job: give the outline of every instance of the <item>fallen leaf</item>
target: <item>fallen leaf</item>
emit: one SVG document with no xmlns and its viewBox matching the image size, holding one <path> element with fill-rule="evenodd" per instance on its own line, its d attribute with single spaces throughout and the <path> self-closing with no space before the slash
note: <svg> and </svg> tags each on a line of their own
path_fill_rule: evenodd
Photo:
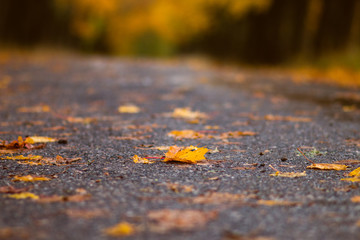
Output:
<svg viewBox="0 0 360 240">
<path fill-rule="evenodd" d="M 113 237 L 128 236 L 134 234 L 135 230 L 132 224 L 131 224 L 127 222 L 121 222 L 113 226 L 108 228 L 104 230 L 105 234 L 106 234 Z"/>
<path fill-rule="evenodd" d="M 207 148 L 199 148 L 192 146 L 187 147 L 182 149 L 176 146 L 171 146 L 165 156 L 164 162 L 174 161 L 188 163 L 196 163 L 199 161 L 205 160 L 204 154 L 209 151 L 208 150 Z"/>
<path fill-rule="evenodd" d="M 167 183 L 166 185 L 168 188 L 176 193 L 183 192 L 188 193 L 194 191 L 193 186 L 189 185 L 182 185 L 175 183 Z"/>
<path fill-rule="evenodd" d="M 50 179 L 50 178 L 38 176 L 31 175 L 27 175 L 25 176 L 14 176 L 13 181 L 31 182 L 38 181 L 49 181 Z"/>
<path fill-rule="evenodd" d="M 140 108 L 134 105 L 130 104 L 126 105 L 123 105 L 118 107 L 118 112 L 123 113 L 138 113 L 140 112 Z"/>
<path fill-rule="evenodd" d="M 360 182 L 360 177 L 354 177 L 352 178 L 346 178 L 340 179 L 343 181 L 356 182 Z"/>
<path fill-rule="evenodd" d="M 25 142 L 32 144 L 36 143 L 40 143 L 55 142 L 58 140 L 53 138 L 42 136 L 30 136 L 25 139 Z"/>
<path fill-rule="evenodd" d="M 272 206 L 294 206 L 300 204 L 296 202 L 285 201 L 283 200 L 259 200 L 258 199 L 257 204 L 261 205 Z"/>
<path fill-rule="evenodd" d="M 16 188 L 12 186 L 3 186 L 1 187 L 0 188 L 0 193 L 21 193 L 27 191 L 28 191 L 29 188 Z"/>
<path fill-rule="evenodd" d="M 214 204 L 214 205 L 227 203 L 226 204 L 234 203 L 238 203 L 245 199 L 254 197 L 252 195 L 246 196 L 247 195 L 235 194 L 228 193 L 214 192 L 207 192 L 209 193 L 192 198 L 191 201 L 192 204 Z"/>
<path fill-rule="evenodd" d="M 184 108 L 175 108 L 172 114 L 172 117 L 175 118 L 192 119 L 204 119 L 209 117 L 204 113 L 202 113 L 198 111 L 193 111 L 188 107 Z"/>
<path fill-rule="evenodd" d="M 139 157 L 136 155 L 134 155 L 133 158 L 133 162 L 136 163 L 150 164 L 154 162 L 149 160 L 148 159 Z"/>
<path fill-rule="evenodd" d="M 7 197 L 17 199 L 24 199 L 28 198 L 35 199 L 35 200 L 39 199 L 39 196 L 36 195 L 32 193 L 28 192 L 21 192 L 23 193 L 10 194 L 6 195 Z"/>
<path fill-rule="evenodd" d="M 25 113 L 34 113 L 49 112 L 51 111 L 50 107 L 47 105 L 36 105 L 38 106 L 26 107 L 21 107 L 17 109 L 18 112 Z"/>
<path fill-rule="evenodd" d="M 360 167 L 358 168 L 357 168 L 348 174 L 348 176 L 349 176 L 356 177 L 354 176 L 360 177 Z"/>
<path fill-rule="evenodd" d="M 312 165 L 308 166 L 307 165 L 307 169 L 311 169 L 324 170 L 333 170 L 340 171 L 348 169 L 346 165 L 337 164 L 321 163 L 313 163 Z"/>
<path fill-rule="evenodd" d="M 278 171 L 272 174 L 270 174 L 270 176 L 283 177 L 294 178 L 299 177 L 306 176 L 306 172 L 305 171 L 301 172 L 282 172 Z"/>
<path fill-rule="evenodd" d="M 25 160 L 38 161 L 42 159 L 44 157 L 37 155 L 31 155 L 31 154 L 27 156 L 19 155 L 15 156 L 11 156 L 1 157 L 0 159 L 7 160 Z"/>
<path fill-rule="evenodd" d="M 360 203 L 360 195 L 356 196 L 355 196 L 351 198 L 351 201 L 355 203 Z"/>
<path fill-rule="evenodd" d="M 224 238 L 221 239 L 224 240 L 274 240 L 276 239 L 272 237 L 260 236 L 254 236 L 252 233 L 248 235 L 242 235 L 230 232 L 226 232 Z"/>
<path fill-rule="evenodd" d="M 168 136 L 173 137 L 180 139 L 184 138 L 191 139 L 203 138 L 205 135 L 200 133 L 193 130 L 183 130 L 177 131 L 179 130 L 175 130 L 168 133 Z"/>
<path fill-rule="evenodd" d="M 170 231 L 176 230 L 187 231 L 196 230 L 200 228 L 205 226 L 208 222 L 216 218 L 218 214 L 216 211 L 205 212 L 197 210 L 183 210 L 164 209 L 158 210 L 150 211 L 147 216 L 153 223 L 150 224 L 150 229 L 155 232 L 164 233 Z"/>
<path fill-rule="evenodd" d="M 41 203 L 45 203 L 62 202 L 82 202 L 90 199 L 92 195 L 88 194 L 74 194 L 76 195 L 64 196 L 55 195 L 49 196 L 41 196 L 37 201 L 37 202 Z"/>
<path fill-rule="evenodd" d="M 278 116 L 269 114 L 269 115 L 264 116 L 264 119 L 270 121 L 281 121 L 298 122 L 310 122 L 313 120 L 310 118 L 300 117 L 284 116 Z"/>
<path fill-rule="evenodd" d="M 89 124 L 97 121 L 97 119 L 89 117 L 84 117 L 86 118 L 80 117 L 67 117 L 66 120 L 71 123 L 80 123 L 86 125 L 88 125 Z"/>
<path fill-rule="evenodd" d="M 220 137 L 220 138 L 224 139 L 229 138 L 235 138 L 243 136 L 252 136 L 257 135 L 257 133 L 250 131 L 231 131 L 233 132 L 229 131 L 231 132 L 226 132 L 221 134 Z"/>
<path fill-rule="evenodd" d="M 108 214 L 108 212 L 104 210 L 100 209 L 94 209 L 90 210 L 84 209 L 85 210 L 77 209 L 66 209 L 65 212 L 69 217 L 76 218 L 93 219 L 91 218 L 101 217 Z"/>
</svg>

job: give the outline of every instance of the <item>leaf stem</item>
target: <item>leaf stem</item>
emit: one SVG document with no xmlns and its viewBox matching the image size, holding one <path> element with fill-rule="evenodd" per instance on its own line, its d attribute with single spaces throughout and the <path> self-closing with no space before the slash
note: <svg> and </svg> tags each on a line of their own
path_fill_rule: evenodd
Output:
<svg viewBox="0 0 360 240">
<path fill-rule="evenodd" d="M 305 159 L 314 164 L 316 163 L 314 162 L 305 156 L 305 154 L 299 149 L 301 148 L 297 148 L 297 149 L 305 158 Z"/>
</svg>

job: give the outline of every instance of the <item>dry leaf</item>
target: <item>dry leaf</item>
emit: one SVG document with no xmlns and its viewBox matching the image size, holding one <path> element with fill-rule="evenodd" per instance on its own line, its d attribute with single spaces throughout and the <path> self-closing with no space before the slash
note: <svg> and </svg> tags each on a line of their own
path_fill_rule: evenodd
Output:
<svg viewBox="0 0 360 240">
<path fill-rule="evenodd" d="M 348 176 L 357 177 L 355 176 L 360 177 L 360 167 L 358 168 L 357 168 L 348 174 Z"/>
<path fill-rule="evenodd" d="M 19 193 L 27 191 L 30 188 L 18 188 L 18 189 L 12 186 L 3 186 L 1 187 L 0 188 L 0 193 Z"/>
<path fill-rule="evenodd" d="M 299 122 L 310 122 L 313 120 L 310 118 L 300 117 L 284 116 L 277 116 L 269 114 L 264 117 L 265 120 L 272 121 L 282 121 Z"/>
<path fill-rule="evenodd" d="M 27 156 L 20 155 L 14 156 L 9 156 L 3 157 L 0 159 L 7 160 L 25 160 L 38 161 L 42 159 L 44 157 L 37 155 L 31 155 L 31 154 Z"/>
<path fill-rule="evenodd" d="M 250 131 L 234 131 L 230 132 L 226 132 L 221 134 L 220 137 L 222 139 L 231 138 L 235 138 L 243 136 L 252 136 L 257 135 L 257 133 Z"/>
<path fill-rule="evenodd" d="M 343 181 L 356 182 L 360 182 L 360 177 L 354 177 L 352 178 L 346 178 L 340 179 Z"/>
<path fill-rule="evenodd" d="M 20 193 L 12 194 L 5 195 L 10 198 L 20 199 L 24 199 L 28 198 L 35 199 L 35 200 L 39 199 L 39 196 L 36 195 L 32 193 L 28 192 L 24 192 Z"/>
<path fill-rule="evenodd" d="M 31 182 L 38 181 L 49 181 L 50 179 L 50 178 L 39 176 L 29 175 L 25 175 L 27 176 L 14 176 L 13 181 Z"/>
<path fill-rule="evenodd" d="M 25 140 L 25 142 L 32 144 L 36 143 L 40 143 L 55 142 L 59 140 L 53 138 L 42 136 L 30 136 L 32 137 L 27 137 Z"/>
<path fill-rule="evenodd" d="M 132 235 L 135 231 L 133 225 L 127 222 L 121 222 L 116 225 L 108 228 L 104 230 L 105 234 L 106 234 L 113 237 L 127 236 Z"/>
<path fill-rule="evenodd" d="M 215 219 L 218 215 L 216 211 L 205 212 L 197 210 L 180 210 L 165 209 L 161 210 L 156 210 L 148 212 L 148 218 L 155 223 L 150 224 L 150 229 L 153 231 L 163 233 L 170 231 L 176 230 L 189 231 L 193 230 L 198 229 L 205 226 L 208 221 Z"/>
<path fill-rule="evenodd" d="M 261 205 L 272 206 L 294 206 L 300 204 L 296 202 L 285 201 L 283 200 L 259 200 L 258 199 L 257 204 Z"/>
<path fill-rule="evenodd" d="M 308 166 L 307 165 L 307 169 L 311 169 L 324 170 L 334 170 L 339 171 L 348 169 L 346 165 L 338 164 L 321 163 L 313 163 L 312 165 Z"/>
<path fill-rule="evenodd" d="M 134 163 L 137 163 L 150 164 L 154 162 L 149 160 L 148 159 L 139 157 L 136 155 L 134 155 L 133 158 Z"/>
<path fill-rule="evenodd" d="M 46 112 L 50 112 L 51 109 L 50 108 L 48 105 L 36 105 L 38 106 L 28 107 L 21 107 L 17 109 L 18 112 L 25 113 L 37 113 Z"/>
<path fill-rule="evenodd" d="M 118 107 L 118 112 L 123 113 L 138 113 L 140 112 L 140 108 L 134 105 L 130 104 L 126 105 L 123 105 Z"/>
<path fill-rule="evenodd" d="M 272 174 L 269 175 L 272 176 L 283 177 L 294 178 L 299 177 L 306 176 L 306 172 L 305 171 L 301 172 L 282 172 L 278 171 Z"/>
<path fill-rule="evenodd" d="M 168 188 L 176 193 L 183 192 L 188 193 L 194 191 L 193 186 L 189 185 L 182 185 L 175 183 L 167 183 L 166 185 Z"/>
<path fill-rule="evenodd" d="M 165 156 L 164 162 L 174 161 L 188 163 L 197 163 L 198 161 L 205 160 L 204 154 L 209 151 L 207 148 L 199 148 L 192 146 L 187 147 L 182 149 L 176 146 L 171 146 Z"/>
<path fill-rule="evenodd" d="M 360 203 L 360 194 L 359 196 L 355 196 L 351 198 L 351 201 L 355 203 Z"/>
<path fill-rule="evenodd" d="M 172 114 L 172 117 L 175 118 L 192 119 L 204 119 L 208 117 L 205 113 L 202 113 L 198 111 L 193 111 L 188 107 L 184 108 L 175 108 Z"/>
<path fill-rule="evenodd" d="M 250 198 L 253 196 L 247 196 L 239 194 L 224 193 L 218 192 L 208 192 L 206 194 L 192 198 L 191 203 L 196 204 L 215 204 L 213 205 L 222 204 L 238 203 L 240 202 L 246 198 Z"/>
<path fill-rule="evenodd" d="M 93 219 L 91 218 L 101 217 L 108 214 L 108 212 L 104 210 L 98 209 L 89 210 L 83 209 L 85 210 L 77 209 L 69 209 L 65 210 L 65 212 L 69 217 L 76 218 Z"/>
<path fill-rule="evenodd" d="M 177 131 L 179 130 L 175 130 L 168 133 L 168 136 L 173 137 L 180 139 L 184 138 L 191 139 L 203 138 L 205 135 L 200 133 L 193 130 L 183 130 Z"/>
</svg>

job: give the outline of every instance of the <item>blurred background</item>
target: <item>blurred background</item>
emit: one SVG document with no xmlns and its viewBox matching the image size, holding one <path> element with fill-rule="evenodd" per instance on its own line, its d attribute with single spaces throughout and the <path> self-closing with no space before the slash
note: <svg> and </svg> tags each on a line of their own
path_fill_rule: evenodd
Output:
<svg viewBox="0 0 360 240">
<path fill-rule="evenodd" d="M 225 61 L 248 64 L 285 65 L 308 65 L 326 68 L 339 67 L 357 72 L 360 68 L 360 0 L 299 0 L 295 1 L 283 0 L 184 0 L 178 1 L 162 0 L 0 0 L 0 40 L 1 48 L 28 48 L 40 47 L 70 49 L 83 52 L 125 56 L 140 56 L 163 57 L 191 54 L 198 54 Z"/>
</svg>

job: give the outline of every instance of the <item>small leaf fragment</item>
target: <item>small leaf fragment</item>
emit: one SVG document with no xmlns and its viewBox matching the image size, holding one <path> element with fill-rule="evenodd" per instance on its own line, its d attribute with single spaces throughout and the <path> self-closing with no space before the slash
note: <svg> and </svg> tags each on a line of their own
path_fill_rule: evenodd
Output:
<svg viewBox="0 0 360 240">
<path fill-rule="evenodd" d="M 169 136 L 181 139 L 184 138 L 191 139 L 195 139 L 204 137 L 204 134 L 202 134 L 193 130 L 176 130 L 169 132 L 168 135 Z"/>
<path fill-rule="evenodd" d="M 294 206 L 299 204 L 300 203 L 287 201 L 281 200 L 259 200 L 256 202 L 260 205 L 273 206 Z"/>
<path fill-rule="evenodd" d="M 164 162 L 174 161 L 188 163 L 197 163 L 198 161 L 205 160 L 204 154 L 209 151 L 208 150 L 207 148 L 199 148 L 192 146 L 187 147 L 183 149 L 176 146 L 171 146 L 165 156 Z"/>
<path fill-rule="evenodd" d="M 307 165 L 307 169 L 311 169 L 324 170 L 333 170 L 340 171 L 348 169 L 346 165 L 338 164 L 321 163 L 320 163 L 313 163 L 312 165 L 308 166 Z"/>
<path fill-rule="evenodd" d="M 23 192 L 21 193 L 10 194 L 6 195 L 6 196 L 10 198 L 19 199 L 24 199 L 28 198 L 35 199 L 35 200 L 39 199 L 39 196 L 36 195 L 32 193 L 28 192 Z"/>
<path fill-rule="evenodd" d="M 55 142 L 58 140 L 56 139 L 44 136 L 30 136 L 32 137 L 27 137 L 25 140 L 25 142 L 30 144 L 39 143 Z"/>
<path fill-rule="evenodd" d="M 136 155 L 134 155 L 133 158 L 134 163 L 138 163 L 149 164 L 153 163 L 153 161 L 151 161 L 145 158 L 142 158 Z"/>
<path fill-rule="evenodd" d="M 38 181 L 49 181 L 50 179 L 50 178 L 38 176 L 28 175 L 24 176 L 14 176 L 13 181 L 31 182 Z"/>
<path fill-rule="evenodd" d="M 135 231 L 133 225 L 127 222 L 121 222 L 112 227 L 107 228 L 104 232 L 108 235 L 111 236 L 116 237 L 123 236 L 127 236 L 132 235 Z"/>
<path fill-rule="evenodd" d="M 123 105 L 118 107 L 118 112 L 123 113 L 132 113 L 130 114 L 138 113 L 140 112 L 140 108 L 132 104 L 126 104 L 128 105 Z"/>
<path fill-rule="evenodd" d="M 305 171 L 301 172 L 282 172 L 278 171 L 272 174 L 270 174 L 270 176 L 283 177 L 293 178 L 306 176 L 307 175 Z"/>
<path fill-rule="evenodd" d="M 198 111 L 193 111 L 188 107 L 184 108 L 175 108 L 172 114 L 172 117 L 175 118 L 192 119 L 204 119 L 208 117 L 205 113 L 202 113 Z"/>
</svg>

